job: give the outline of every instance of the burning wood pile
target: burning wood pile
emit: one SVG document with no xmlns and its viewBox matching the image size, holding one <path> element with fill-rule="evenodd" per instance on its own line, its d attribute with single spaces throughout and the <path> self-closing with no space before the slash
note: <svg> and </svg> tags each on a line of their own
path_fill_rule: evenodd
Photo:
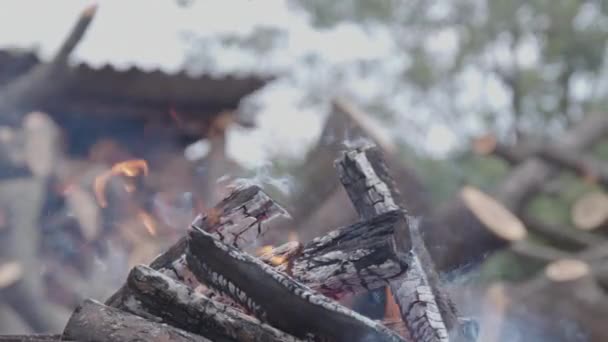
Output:
<svg viewBox="0 0 608 342">
<path fill-rule="evenodd" d="M 43 337 L 49 340 L 111 341 L 155 340 L 172 341 L 420 341 L 476 341 L 476 322 L 460 316 L 446 292 L 441 289 L 435 269 L 420 234 L 418 223 L 400 204 L 400 198 L 378 149 L 369 145 L 346 152 L 336 163 L 341 181 L 360 215 L 360 222 L 336 229 L 303 245 L 293 241 L 271 249 L 254 258 L 252 244 L 266 232 L 268 220 L 288 213 L 255 185 L 239 187 L 206 214 L 198 217 L 184 237 L 146 266 L 137 266 L 132 269 L 124 285 L 103 304 L 88 298 L 74 311 L 62 335 Z M 365 317 L 340 304 L 338 300 L 348 295 L 375 289 L 390 284 L 401 313 L 401 322 L 378 322 Z"/>
</svg>

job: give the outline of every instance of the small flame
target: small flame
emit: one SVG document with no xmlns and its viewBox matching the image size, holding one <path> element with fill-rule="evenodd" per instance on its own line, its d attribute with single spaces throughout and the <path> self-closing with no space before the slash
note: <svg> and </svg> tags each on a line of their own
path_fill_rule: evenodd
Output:
<svg viewBox="0 0 608 342">
<path fill-rule="evenodd" d="M 105 190 L 107 183 L 112 176 L 119 175 L 123 175 L 129 177 L 135 177 L 141 174 L 147 176 L 149 171 L 148 166 L 146 161 L 141 159 L 137 159 L 135 160 L 129 160 L 115 164 L 111 169 L 96 177 L 94 183 L 94 192 L 99 205 L 104 208 L 107 207 L 107 201 L 105 197 Z M 134 192 L 134 185 L 125 185 L 125 190 L 128 192 Z"/>
<path fill-rule="evenodd" d="M 280 265 L 286 262 L 287 260 L 285 256 L 273 255 L 266 256 L 267 254 L 271 254 L 275 248 L 271 245 L 265 245 L 258 249 L 257 254 L 261 257 L 265 259 L 273 265 L 276 266 Z"/>
<path fill-rule="evenodd" d="M 258 252 L 259 255 L 263 255 L 269 253 L 273 250 L 273 246 L 271 245 L 265 245 L 260 248 Z"/>
<path fill-rule="evenodd" d="M 157 234 L 157 227 L 156 222 L 153 217 L 144 211 L 142 210 L 143 211 L 139 211 L 138 216 L 141 221 L 148 232 L 151 236 L 156 236 Z"/>
<path fill-rule="evenodd" d="M 148 174 L 148 166 L 146 161 L 141 159 L 134 160 L 130 160 L 118 163 L 113 166 L 110 171 L 114 174 L 123 174 L 130 177 L 135 177 L 141 173 L 145 176 L 149 175 Z"/>
</svg>

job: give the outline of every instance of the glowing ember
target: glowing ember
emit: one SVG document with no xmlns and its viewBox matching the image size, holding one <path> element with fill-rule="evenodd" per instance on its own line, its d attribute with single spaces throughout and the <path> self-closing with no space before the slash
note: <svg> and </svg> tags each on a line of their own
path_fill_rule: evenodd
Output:
<svg viewBox="0 0 608 342">
<path fill-rule="evenodd" d="M 135 177 L 141 174 L 145 176 L 148 175 L 148 166 L 145 160 L 137 159 L 139 160 L 129 160 L 115 164 L 111 169 L 95 178 L 94 186 L 94 190 L 97 201 L 101 207 L 107 207 L 107 201 L 105 197 L 105 190 L 107 183 L 112 176 L 121 175 L 129 177 Z M 128 192 L 134 192 L 134 185 L 125 185 L 125 190 Z"/>
<path fill-rule="evenodd" d="M 138 216 L 144 226 L 150 235 L 155 236 L 157 235 L 157 231 L 156 224 L 154 218 L 144 211 L 139 211 Z"/>
</svg>

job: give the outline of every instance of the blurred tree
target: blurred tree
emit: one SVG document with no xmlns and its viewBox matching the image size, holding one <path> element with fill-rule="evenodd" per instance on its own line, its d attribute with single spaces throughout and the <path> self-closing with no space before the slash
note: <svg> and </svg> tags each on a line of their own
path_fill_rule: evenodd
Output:
<svg viewBox="0 0 608 342">
<path fill-rule="evenodd" d="M 564 128 L 588 111 L 605 104 L 605 52 L 608 35 L 608 20 L 605 1 L 566 0 L 498 1 L 479 0 L 439 1 L 378 1 L 352 0 L 336 3 L 317 0 L 292 0 L 293 4 L 310 13 L 314 24 L 321 28 L 329 28 L 345 22 L 352 22 L 370 27 L 384 27 L 390 32 L 397 51 L 405 61 L 401 77 L 386 81 L 398 83 L 390 86 L 396 94 L 410 90 L 413 85 L 426 100 L 433 99 L 432 94 L 454 102 L 444 104 L 444 112 L 453 117 L 472 115 L 486 119 L 482 126 L 496 130 L 515 141 L 518 137 L 539 127 Z M 483 84 L 486 89 L 471 89 L 470 82 Z M 503 95 L 508 99 L 502 106 L 497 103 Z M 470 101 L 463 101 L 463 97 L 477 97 Z"/>
</svg>

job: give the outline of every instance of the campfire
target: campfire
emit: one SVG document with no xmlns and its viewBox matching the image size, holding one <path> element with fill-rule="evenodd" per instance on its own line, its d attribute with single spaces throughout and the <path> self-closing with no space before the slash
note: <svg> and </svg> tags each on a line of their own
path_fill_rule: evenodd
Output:
<svg viewBox="0 0 608 342">
<path fill-rule="evenodd" d="M 438 281 L 438 277 L 419 231 L 419 223 L 401 204 L 400 196 L 378 149 L 372 146 L 364 146 L 345 153 L 336 163 L 340 179 L 362 221 L 332 231 L 305 244 L 291 240 L 278 247 L 265 246 L 256 252 L 255 243 L 266 233 L 269 220 L 289 214 L 256 185 L 240 186 L 206 214 L 196 218 L 185 236 L 146 266 L 138 265 L 131 270 L 124 285 L 103 303 L 88 298 L 75 309 L 62 334 L 35 338 L 50 340 L 107 341 L 160 340 L 171 341 L 476 341 L 478 330 L 475 321 L 459 315 L 453 303 Z M 344 306 L 337 301 L 346 296 L 381 288 L 388 284 L 399 309 L 401 319 L 384 322 L 372 320 Z M 136 176 L 136 170 L 121 166 L 113 168 L 109 174 L 124 172 L 129 176 Z"/>
<path fill-rule="evenodd" d="M 500 159 L 506 169 L 500 180 L 487 188 L 461 184 L 441 207 L 429 199 L 430 187 L 419 178 L 414 165 L 405 163 L 402 151 L 368 115 L 344 98 L 332 98 L 330 112 L 318 142 L 298 165 L 289 170 L 289 191 L 280 191 L 277 178 L 263 184 L 227 155 L 227 130 L 235 126 L 249 129 L 253 123 L 239 111 L 241 100 L 264 86 L 272 77 L 245 75 L 210 76 L 182 70 L 174 72 L 67 62 L 96 14 L 96 6 L 85 9 L 53 58 L 43 62 L 34 51 L 0 50 L 0 327 L 3 333 L 33 332 L 26 335 L 0 335 L 0 341 L 392 341 L 425 342 L 571 341 L 574 337 L 594 341 L 608 340 L 604 321 L 608 314 L 607 228 L 608 224 L 608 165 L 591 152 L 608 133 L 608 116 L 590 114 L 569 126 L 551 142 L 526 140 L 508 147 L 492 132 L 472 140 L 470 156 Z M 572 177 L 588 188 L 578 191 L 566 216 L 573 228 L 557 225 L 529 210 L 532 196 L 555 196 L 558 175 Z M 488 260 L 502 253 L 523 260 L 529 273 L 513 281 L 477 281 Z"/>
</svg>

